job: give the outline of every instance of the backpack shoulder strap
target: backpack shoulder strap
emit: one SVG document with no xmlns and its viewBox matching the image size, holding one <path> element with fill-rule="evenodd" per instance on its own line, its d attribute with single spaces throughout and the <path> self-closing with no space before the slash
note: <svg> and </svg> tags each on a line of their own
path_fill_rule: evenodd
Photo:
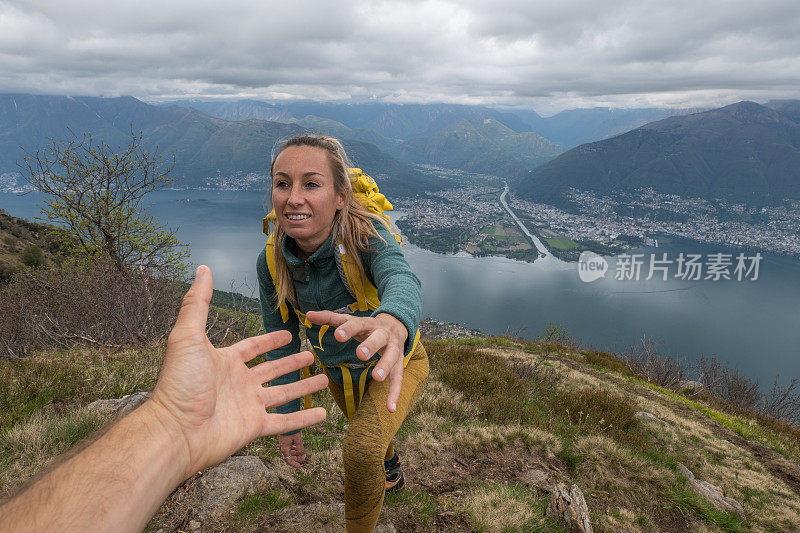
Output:
<svg viewBox="0 0 800 533">
<path fill-rule="evenodd" d="M 380 305 L 377 288 L 369 279 L 364 271 L 349 257 L 343 244 L 339 241 L 336 247 L 335 257 L 338 271 L 343 283 L 351 295 L 356 301 L 348 307 L 353 311 L 371 311 L 377 309 Z"/>
</svg>

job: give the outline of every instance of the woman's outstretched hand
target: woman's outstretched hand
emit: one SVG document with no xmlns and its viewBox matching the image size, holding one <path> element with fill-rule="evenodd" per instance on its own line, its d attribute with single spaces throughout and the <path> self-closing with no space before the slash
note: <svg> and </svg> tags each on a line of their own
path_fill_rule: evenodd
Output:
<svg viewBox="0 0 800 533">
<path fill-rule="evenodd" d="M 311 322 L 318 325 L 328 325 L 336 328 L 334 338 L 342 343 L 354 338 L 361 342 L 356 350 L 357 358 L 367 361 L 377 352 L 382 356 L 372 371 L 373 380 L 384 381 L 388 376 L 390 380 L 387 407 L 390 412 L 395 412 L 402 385 L 403 375 L 403 353 L 408 334 L 406 327 L 394 316 L 384 313 L 379 314 L 375 317 L 360 317 L 328 311 L 309 311 L 306 315 Z"/>
</svg>

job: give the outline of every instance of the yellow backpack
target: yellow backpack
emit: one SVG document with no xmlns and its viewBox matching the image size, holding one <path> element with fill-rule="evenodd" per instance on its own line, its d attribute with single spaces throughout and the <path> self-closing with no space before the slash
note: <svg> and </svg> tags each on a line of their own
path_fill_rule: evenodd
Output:
<svg viewBox="0 0 800 533">
<path fill-rule="evenodd" d="M 344 285 L 355 301 L 347 307 L 351 312 L 360 311 L 373 311 L 380 306 L 377 289 L 361 268 L 349 257 L 343 244 L 339 240 L 337 244 L 335 257 L 339 274 Z M 389 221 L 389 217 L 383 211 L 393 210 L 393 206 L 379 190 L 374 180 L 357 168 L 350 168 L 348 172 L 354 195 L 369 210 Z M 362 368 L 359 383 L 359 405 L 363 396 L 368 369 L 375 365 L 374 361 L 363 365 L 356 365 L 344 363 L 337 365 L 342 372 L 348 420 L 352 417 L 357 406 L 354 399 L 354 390 L 350 368 Z M 263 220 L 263 232 L 268 235 L 266 247 L 267 266 L 274 286 L 278 287 L 278 275 L 275 260 L 275 234 L 270 226 L 278 224 L 274 208 Z M 312 350 L 318 363 L 324 366 L 317 355 L 316 350 L 322 351 L 322 339 L 330 326 L 322 325 L 319 331 L 318 345 L 314 345 L 310 338 Z M 302 327 L 309 329 L 313 326 L 303 312 L 293 306 L 294 311 Z M 289 320 L 289 310 L 285 302 L 280 305 L 281 318 L 284 323 Z M 404 360 L 406 366 L 419 341 L 420 334 L 417 330 L 411 350 Z M 393 235 L 400 245 L 404 244 L 399 233 Z M 305 397 L 305 408 L 310 408 L 310 396 Z M 307 366 L 303 371 L 303 378 L 311 374 Z"/>
</svg>

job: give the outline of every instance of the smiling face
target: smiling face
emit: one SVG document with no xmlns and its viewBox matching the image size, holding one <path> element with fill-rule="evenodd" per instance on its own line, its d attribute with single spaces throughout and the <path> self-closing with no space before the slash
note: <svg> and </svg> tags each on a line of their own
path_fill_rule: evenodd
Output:
<svg viewBox="0 0 800 533">
<path fill-rule="evenodd" d="M 290 146 L 282 151 L 275 159 L 272 170 L 272 200 L 278 223 L 286 233 L 296 241 L 303 257 L 307 258 L 325 242 L 331 232 L 335 214 L 345 206 L 345 194 L 336 192 L 333 171 L 325 149 L 307 146 Z"/>
</svg>

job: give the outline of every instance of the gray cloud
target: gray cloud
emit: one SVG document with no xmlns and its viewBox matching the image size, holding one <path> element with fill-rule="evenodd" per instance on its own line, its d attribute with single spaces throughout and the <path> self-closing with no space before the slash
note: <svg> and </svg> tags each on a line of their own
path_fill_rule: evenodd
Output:
<svg viewBox="0 0 800 533">
<path fill-rule="evenodd" d="M 396 102 L 424 102 L 437 101 L 529 106 L 545 111 L 587 105 L 642 106 L 707 106 L 739 100 L 800 96 L 800 5 L 795 1 L 661 1 L 643 0 L 548 2 L 524 0 L 338 1 L 271 2 L 231 1 L 223 3 L 176 1 L 0 1 L 0 91 L 108 95 L 129 94 L 150 100 L 189 96 L 279 98 L 309 98 L 335 100 L 376 98 Z"/>
</svg>

